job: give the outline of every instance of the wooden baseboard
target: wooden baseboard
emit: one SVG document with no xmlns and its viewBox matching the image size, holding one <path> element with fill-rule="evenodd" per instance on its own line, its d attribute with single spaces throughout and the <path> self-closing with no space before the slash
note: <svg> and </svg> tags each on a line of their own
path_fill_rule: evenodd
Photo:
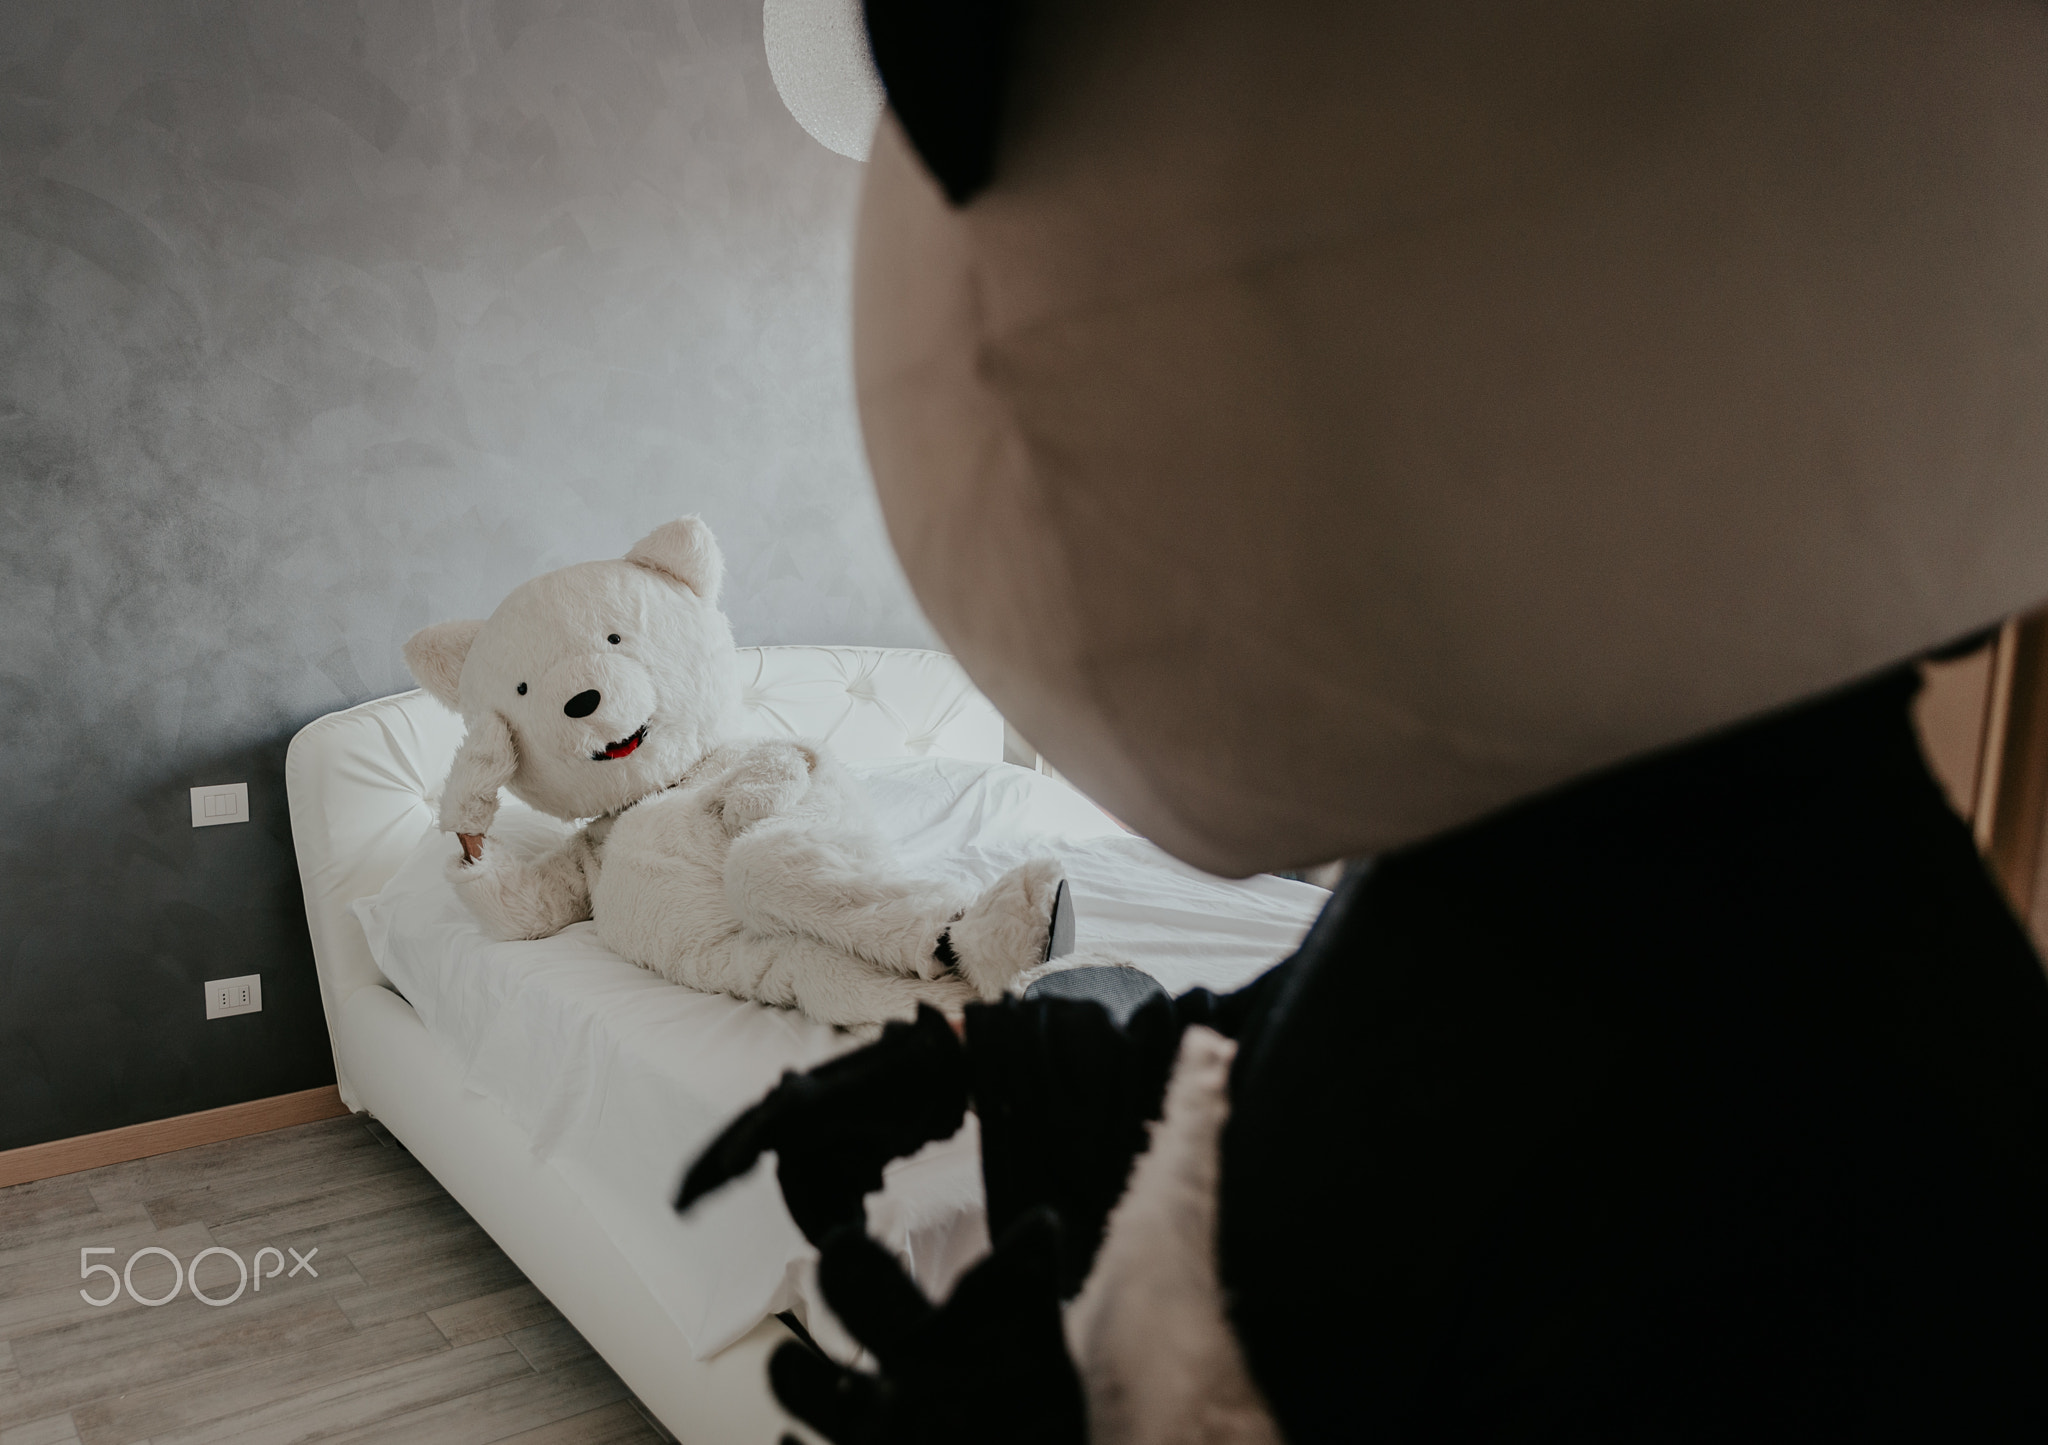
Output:
<svg viewBox="0 0 2048 1445">
<path fill-rule="evenodd" d="M 0 1152 L 0 1188 L 338 1116 L 349 1113 L 334 1084 L 317 1088 Z"/>
</svg>

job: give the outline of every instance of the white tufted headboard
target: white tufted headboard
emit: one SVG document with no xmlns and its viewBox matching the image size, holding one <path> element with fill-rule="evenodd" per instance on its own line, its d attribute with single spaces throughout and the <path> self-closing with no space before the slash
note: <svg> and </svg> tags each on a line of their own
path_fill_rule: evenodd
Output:
<svg viewBox="0 0 2048 1445">
<path fill-rule="evenodd" d="M 295 735 L 287 753 L 286 780 L 293 835 L 324 1006 L 330 1023 L 355 989 L 384 982 L 349 905 L 378 891 L 422 838 L 436 827 L 434 802 L 464 733 L 461 718 L 420 690 L 362 704 L 315 720 Z M 948 655 L 930 651 L 850 647 L 782 646 L 738 649 L 742 704 L 750 732 L 823 739 L 844 759 L 863 760 L 936 754 L 980 761 L 1003 760 L 1004 721 Z M 347 1079 L 341 1079 L 343 1099 L 357 1106 Z"/>
<path fill-rule="evenodd" d="M 741 705 L 750 724 L 764 734 L 821 739 L 843 759 L 862 760 L 931 754 L 997 762 L 1004 756 L 1003 718 L 947 654 L 928 651 L 846 647 L 778 646 L 739 649 Z"/>
</svg>

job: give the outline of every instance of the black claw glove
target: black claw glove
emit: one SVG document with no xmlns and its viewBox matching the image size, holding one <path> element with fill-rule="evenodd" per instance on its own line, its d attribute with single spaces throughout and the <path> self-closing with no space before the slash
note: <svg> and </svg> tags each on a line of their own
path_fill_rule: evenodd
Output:
<svg viewBox="0 0 2048 1445">
<path fill-rule="evenodd" d="M 998 1235 L 1033 1208 L 1051 1207 L 1062 1226 L 1059 1291 L 1063 1299 L 1079 1292 L 1135 1160 L 1147 1145 L 1147 1123 L 1158 1118 L 1182 1033 L 1189 1022 L 1208 1022 L 1216 1001 L 1203 989 L 1174 1000 L 1154 999 L 1120 1026 L 1096 1003 L 1055 997 L 970 1005 L 965 1013 L 973 1096 L 981 1127 L 983 1175 L 991 1235 Z"/>
<path fill-rule="evenodd" d="M 944 1305 L 934 1308 L 893 1257 L 857 1226 L 836 1230 L 822 1247 L 818 1276 L 825 1299 L 851 1333 L 880 1363 L 879 1375 L 867 1375 L 838 1365 L 797 1344 L 785 1344 L 770 1360 L 770 1384 L 784 1407 L 838 1445 L 1083 1445 L 1087 1437 L 1081 1384 L 1064 1346 L 1058 1295 L 1060 1232 L 1057 1218 L 1045 1209 L 1024 1215 L 1003 1235 L 990 1255 L 964 1275 Z"/>
<path fill-rule="evenodd" d="M 792 1219 L 815 1246 L 843 1225 L 864 1229 L 864 1196 L 881 1189 L 884 1165 L 956 1132 L 963 1123 L 968 1097 L 968 1075 L 963 1047 L 939 1011 L 920 1004 L 915 1023 L 887 1024 L 879 1041 L 803 1074 L 787 1073 L 767 1096 L 732 1122 L 689 1168 L 675 1203 L 680 1213 L 720 1186 L 746 1173 L 766 1150 L 778 1154 L 778 1179 Z"/>
</svg>

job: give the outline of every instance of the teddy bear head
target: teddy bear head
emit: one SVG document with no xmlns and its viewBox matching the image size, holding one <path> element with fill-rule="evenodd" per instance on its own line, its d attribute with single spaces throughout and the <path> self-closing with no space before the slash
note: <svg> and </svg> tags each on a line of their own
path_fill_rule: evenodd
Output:
<svg viewBox="0 0 2048 1445">
<path fill-rule="evenodd" d="M 545 574 L 517 587 L 487 619 L 441 623 L 422 630 L 405 643 L 406 664 L 425 689 L 463 715 L 469 729 L 443 795 L 442 824 L 449 831 L 483 833 L 494 813 L 500 786 L 539 810 L 570 820 L 610 814 L 675 781 L 733 726 L 738 690 L 733 636 L 717 602 L 723 571 L 722 555 L 708 525 L 692 516 L 656 528 L 619 560 L 582 563 Z"/>
</svg>

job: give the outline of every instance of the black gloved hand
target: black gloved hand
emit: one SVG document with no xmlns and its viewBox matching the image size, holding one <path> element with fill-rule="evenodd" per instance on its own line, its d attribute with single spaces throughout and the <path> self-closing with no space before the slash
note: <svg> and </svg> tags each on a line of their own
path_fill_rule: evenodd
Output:
<svg viewBox="0 0 2048 1445">
<path fill-rule="evenodd" d="M 849 1331 L 878 1361 L 881 1373 L 871 1376 L 839 1365 L 798 1344 L 785 1344 L 771 1358 L 770 1379 L 775 1395 L 791 1413 L 839 1445 L 1085 1445 L 1087 1434 L 1082 1388 L 1064 1342 L 1058 1293 L 1060 1230 L 1056 1215 L 1041 1208 L 1019 1218 L 985 1259 L 963 1276 L 944 1305 L 934 1308 L 894 1258 L 856 1225 L 837 1229 L 823 1245 L 818 1274 L 825 1299 Z"/>
<path fill-rule="evenodd" d="M 778 1178 L 792 1218 L 815 1246 L 843 1225 L 864 1230 L 864 1196 L 880 1189 L 885 1164 L 958 1132 L 968 1103 L 968 1076 L 964 1048 L 939 1011 L 920 1004 L 915 1023 L 890 1023 L 876 1042 L 800 1075 L 790 1071 L 764 1099 L 736 1118 L 700 1155 L 687 1172 L 674 1206 L 681 1213 L 710 1192 L 749 1171 L 764 1151 L 778 1154 Z"/>
<path fill-rule="evenodd" d="M 1119 1026 L 1098 1003 L 1065 998 L 1031 998 L 968 1006 L 966 1024 L 974 1106 L 980 1119 L 983 1171 L 990 1232 L 997 1236 L 1035 1207 L 1051 1207 L 1062 1225 L 1059 1290 L 1063 1299 L 1079 1292 L 1134 1163 L 1148 1144 L 1147 1124 L 1158 1118 L 1182 1033 L 1189 1022 L 1208 1022 L 1216 1003 L 1204 989 L 1177 999 L 1155 998 Z"/>
</svg>

